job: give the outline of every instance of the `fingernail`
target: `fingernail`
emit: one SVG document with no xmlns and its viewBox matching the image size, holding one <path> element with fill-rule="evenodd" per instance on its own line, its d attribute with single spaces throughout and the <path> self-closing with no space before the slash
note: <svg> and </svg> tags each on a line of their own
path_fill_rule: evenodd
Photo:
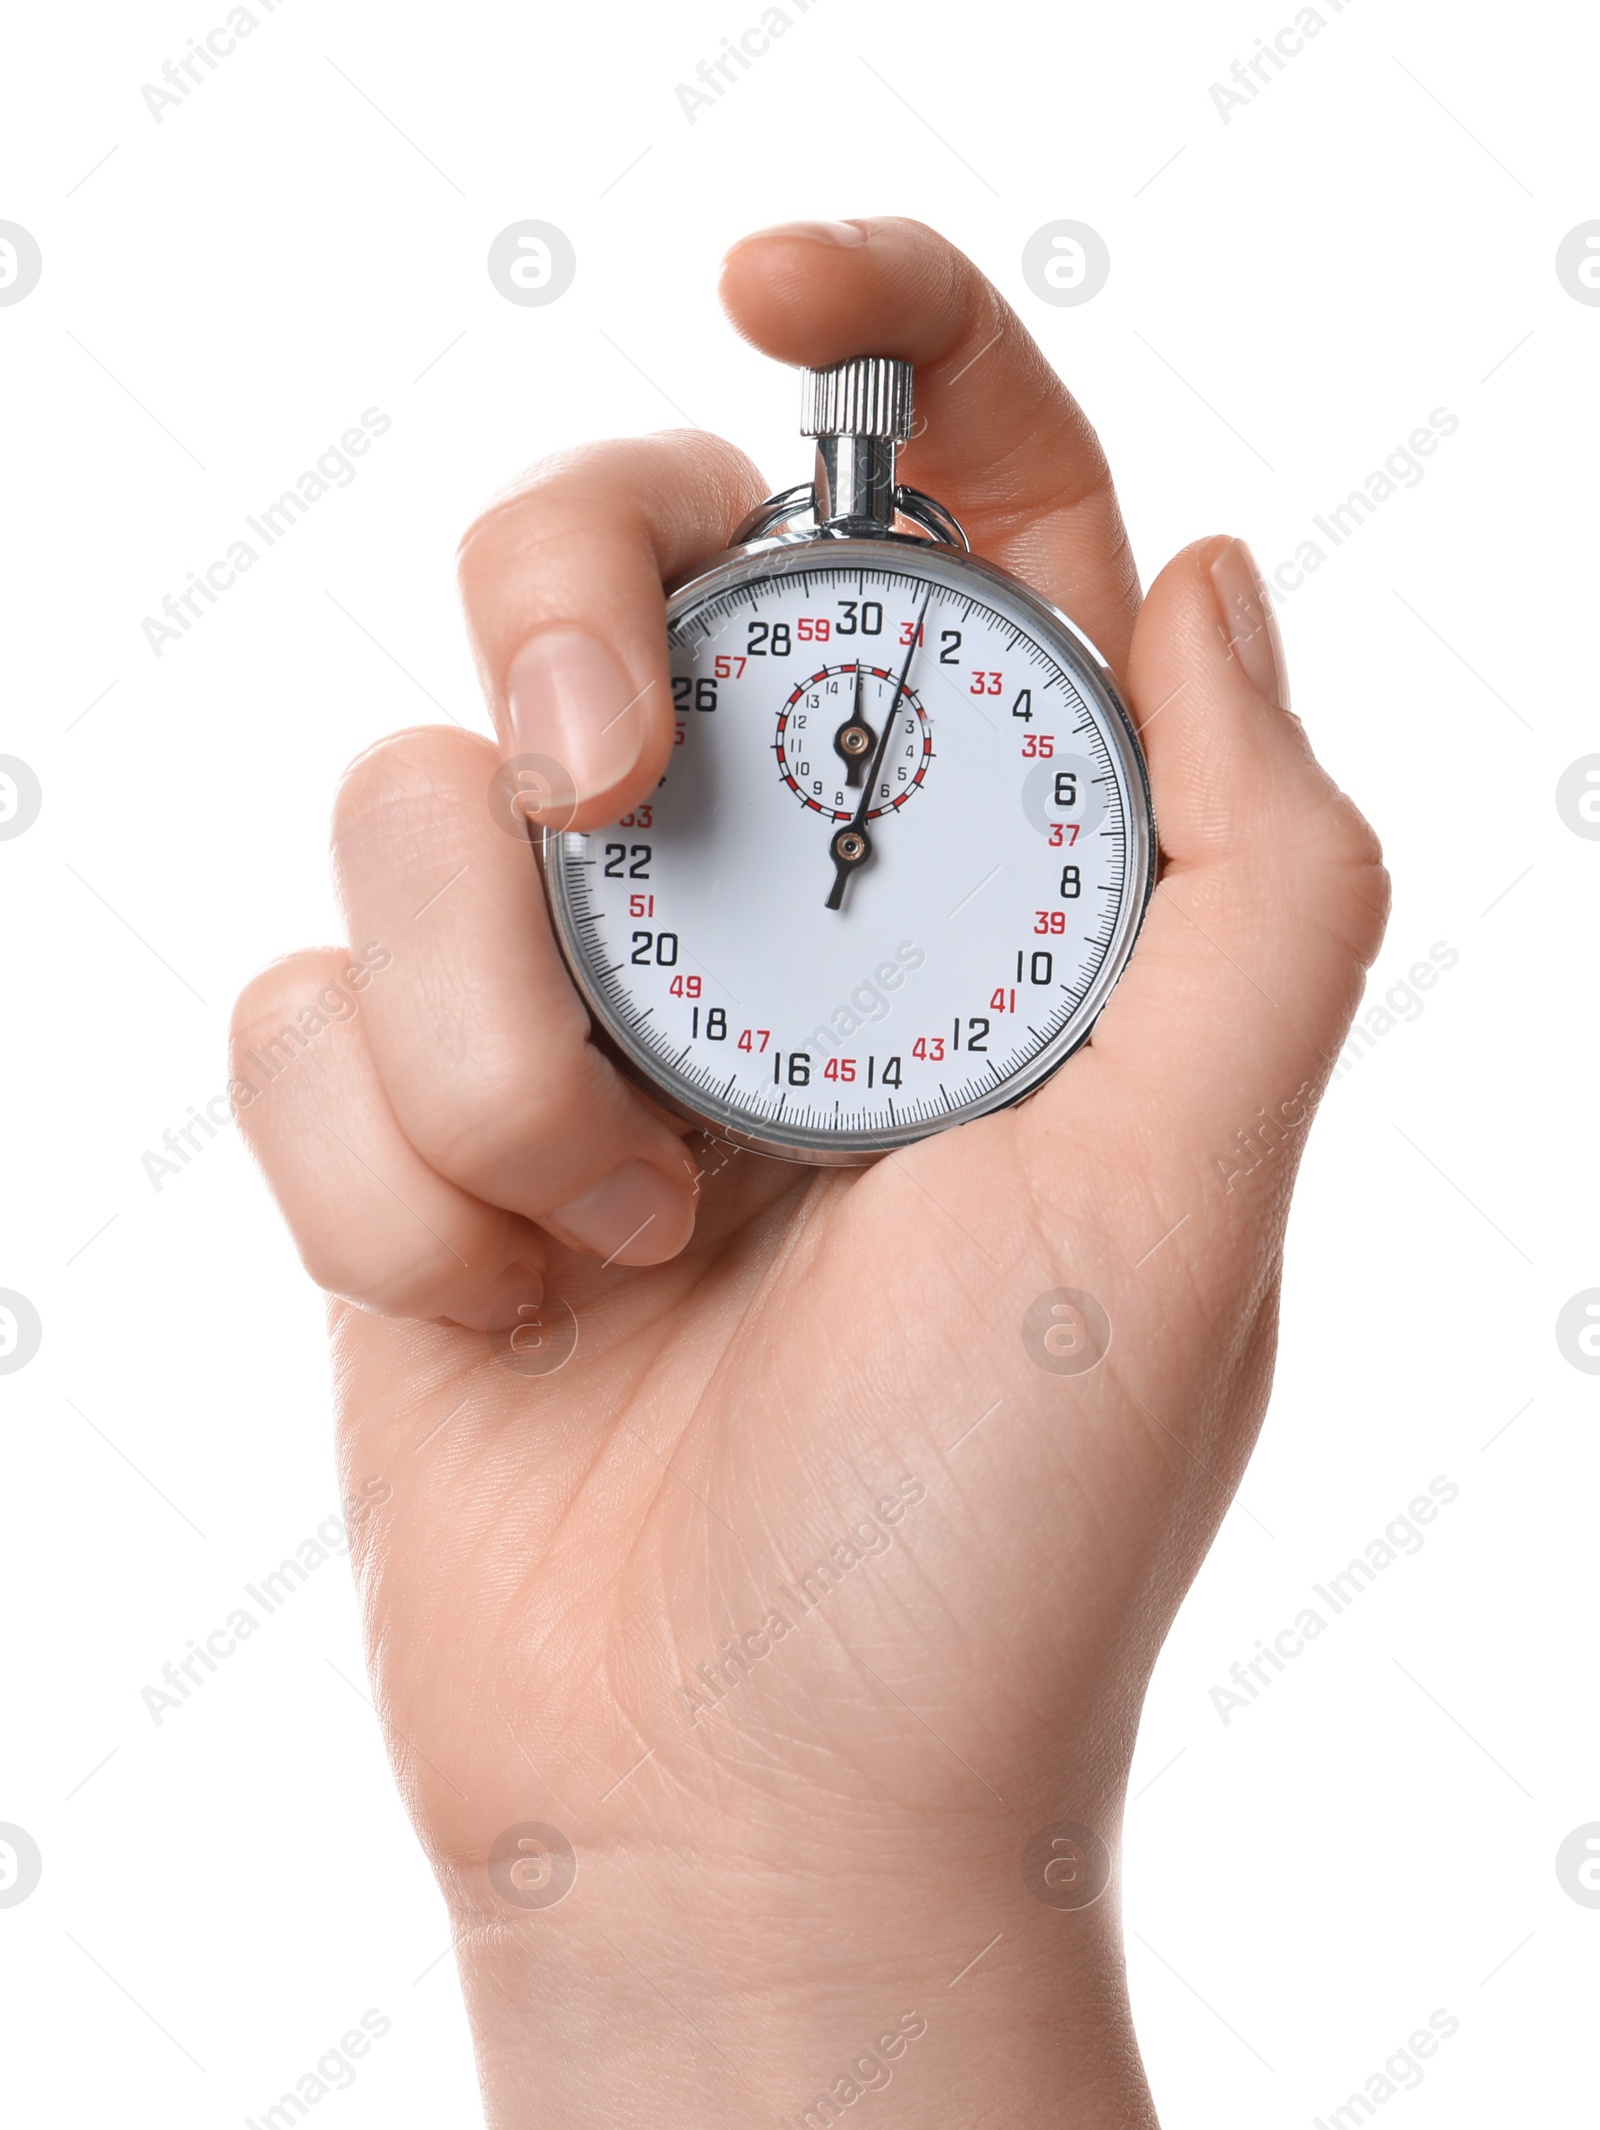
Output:
<svg viewBox="0 0 1600 2130">
<path fill-rule="evenodd" d="M 1287 673 L 1276 616 L 1249 548 L 1244 541 L 1233 538 L 1218 556 L 1211 571 L 1216 600 L 1231 652 L 1256 690 L 1281 711 L 1289 708 Z"/>
<path fill-rule="evenodd" d="M 868 242 L 867 232 L 852 222 L 833 220 L 797 220 L 767 227 L 740 239 L 730 249 L 728 256 L 749 243 L 775 238 L 795 238 L 845 248 L 861 247 Z"/>
<path fill-rule="evenodd" d="M 531 638 L 513 657 L 506 680 L 512 742 L 517 752 L 545 757 L 565 771 L 574 804 L 582 804 L 610 792 L 627 778 L 639 760 L 645 737 L 644 700 L 649 688 L 640 691 L 607 644 L 575 629 L 548 629 Z"/>
<path fill-rule="evenodd" d="M 686 1189 L 644 1159 L 629 1159 L 585 1193 L 544 1215 L 540 1223 L 571 1245 L 593 1253 L 607 1263 L 641 1266 L 663 1262 L 676 1254 L 688 1240 L 694 1225 L 694 1204 Z"/>
</svg>

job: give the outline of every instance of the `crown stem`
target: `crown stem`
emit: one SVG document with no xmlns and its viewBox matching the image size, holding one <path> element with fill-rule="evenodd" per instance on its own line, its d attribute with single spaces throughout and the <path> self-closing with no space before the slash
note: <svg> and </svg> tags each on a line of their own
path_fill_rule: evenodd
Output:
<svg viewBox="0 0 1600 2130">
<path fill-rule="evenodd" d="M 881 528 L 891 528 L 895 515 L 897 442 L 891 438 L 838 436 L 818 438 L 814 478 L 815 512 L 819 524 L 865 522 Z"/>
</svg>

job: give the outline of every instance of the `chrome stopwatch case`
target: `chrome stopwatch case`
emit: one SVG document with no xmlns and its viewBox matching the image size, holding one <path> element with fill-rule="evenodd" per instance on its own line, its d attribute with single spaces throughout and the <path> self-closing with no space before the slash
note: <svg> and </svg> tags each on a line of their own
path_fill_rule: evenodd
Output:
<svg viewBox="0 0 1600 2130">
<path fill-rule="evenodd" d="M 804 374 L 804 434 L 818 442 L 814 481 L 769 500 L 735 534 L 733 547 L 672 591 L 667 612 L 677 745 L 651 798 L 609 828 L 543 834 L 545 887 L 560 945 L 599 1031 L 623 1066 L 672 1109 L 736 1145 L 803 1163 L 856 1164 L 1027 1098 L 1084 1042 L 1131 953 L 1153 881 L 1155 838 L 1142 751 L 1104 662 L 1064 613 L 971 552 L 948 511 L 895 479 L 896 450 L 911 430 L 911 366 L 875 356 Z"/>
</svg>

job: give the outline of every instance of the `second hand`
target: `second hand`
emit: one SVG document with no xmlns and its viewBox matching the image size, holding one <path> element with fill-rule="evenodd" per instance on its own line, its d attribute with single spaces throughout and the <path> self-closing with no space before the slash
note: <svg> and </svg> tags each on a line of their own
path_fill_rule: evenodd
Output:
<svg viewBox="0 0 1600 2130">
<path fill-rule="evenodd" d="M 866 778 L 863 794 L 852 821 L 835 833 L 829 848 L 837 870 L 825 906 L 836 910 L 842 908 L 845 885 L 851 873 L 866 861 L 872 852 L 871 838 L 866 826 L 879 772 L 882 766 L 908 680 L 912 660 L 919 645 L 933 589 L 930 585 L 912 628 L 906 655 Z"/>
</svg>

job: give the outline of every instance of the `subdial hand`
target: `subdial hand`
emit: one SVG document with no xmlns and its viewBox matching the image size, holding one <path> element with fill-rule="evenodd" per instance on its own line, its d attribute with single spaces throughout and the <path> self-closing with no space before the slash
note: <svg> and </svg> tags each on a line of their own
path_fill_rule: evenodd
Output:
<svg viewBox="0 0 1600 2130">
<path fill-rule="evenodd" d="M 846 762 L 846 783 L 848 787 L 860 788 L 865 774 L 868 755 L 874 744 L 874 733 L 864 720 L 862 696 L 863 683 L 862 668 L 858 661 L 855 671 L 854 704 L 851 718 L 841 725 L 834 738 L 834 751 Z"/>
<path fill-rule="evenodd" d="M 873 754 L 862 797 L 851 821 L 835 833 L 829 848 L 835 864 L 835 879 L 824 906 L 836 910 L 842 908 L 845 886 L 850 874 L 869 859 L 873 846 L 866 824 L 878 778 L 908 682 L 910 669 L 920 640 L 933 589 L 930 585 L 912 628 L 906 654 Z"/>
</svg>

